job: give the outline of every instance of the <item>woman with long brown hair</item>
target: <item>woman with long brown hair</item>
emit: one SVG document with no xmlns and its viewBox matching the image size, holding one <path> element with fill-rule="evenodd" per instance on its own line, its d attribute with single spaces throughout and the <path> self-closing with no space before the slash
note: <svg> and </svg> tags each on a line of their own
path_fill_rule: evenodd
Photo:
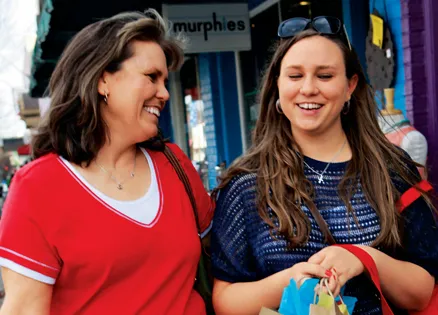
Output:
<svg viewBox="0 0 438 315">
<path fill-rule="evenodd" d="M 0 226 L 0 263 L 6 290 L 6 298 L 0 314 L 197 314 L 205 314 L 204 301 L 193 288 L 200 255 L 200 245 L 197 225 L 191 202 L 171 163 L 161 151 L 173 151 L 186 173 L 194 192 L 194 201 L 197 206 L 200 232 L 205 232 L 210 225 L 212 214 L 212 204 L 196 171 L 189 160 L 177 146 L 165 144 L 159 133 L 158 121 L 169 95 L 166 86 L 168 71 L 178 68 L 183 60 L 183 42 L 168 32 L 167 25 L 155 10 L 148 10 L 145 14 L 133 12 L 120 14 L 91 24 L 78 33 L 67 46 L 56 67 L 50 81 L 51 107 L 32 143 L 34 161 L 22 168 L 16 175 L 6 202 Z"/>
<path fill-rule="evenodd" d="M 262 306 L 277 308 L 284 288 L 293 277 L 299 286 L 306 277 L 329 278 L 329 286 L 337 294 L 345 284 L 345 294 L 358 298 L 354 314 L 381 314 L 380 301 L 376 290 L 365 274 L 363 264 L 348 251 L 336 246 L 327 246 L 326 240 L 331 236 L 336 243 L 357 245 L 369 253 L 377 264 L 383 290 L 398 314 L 404 314 L 405 310 L 421 309 L 428 303 L 438 274 L 438 231 L 430 199 L 425 193 L 399 216 L 395 204 L 401 194 L 421 180 L 414 163 L 406 154 L 389 143 L 379 129 L 377 119 L 378 109 L 355 52 L 352 50 L 341 21 L 333 17 L 319 17 L 312 20 L 293 18 L 282 23 L 279 28 L 280 41 L 265 74 L 260 97 L 261 110 L 254 133 L 252 147 L 228 169 L 216 191 L 217 203 L 212 232 L 212 256 L 215 281 L 213 299 L 217 314 L 257 314 Z M 320 213 L 331 233 L 326 236 L 319 227 L 316 212 Z"/>
</svg>

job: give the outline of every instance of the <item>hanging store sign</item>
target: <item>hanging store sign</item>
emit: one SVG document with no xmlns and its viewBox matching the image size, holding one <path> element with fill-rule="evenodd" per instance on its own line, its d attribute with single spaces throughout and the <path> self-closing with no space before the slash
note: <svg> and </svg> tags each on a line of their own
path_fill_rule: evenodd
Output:
<svg viewBox="0 0 438 315">
<path fill-rule="evenodd" d="M 238 4 L 232 3 L 226 4 L 177 5 L 163 4 L 162 12 L 164 17 L 169 21 L 173 31 L 177 33 L 184 33 L 189 40 L 186 52 L 190 53 L 232 51 L 251 50 L 251 45 L 250 28 L 248 7 L 247 3 Z"/>
</svg>

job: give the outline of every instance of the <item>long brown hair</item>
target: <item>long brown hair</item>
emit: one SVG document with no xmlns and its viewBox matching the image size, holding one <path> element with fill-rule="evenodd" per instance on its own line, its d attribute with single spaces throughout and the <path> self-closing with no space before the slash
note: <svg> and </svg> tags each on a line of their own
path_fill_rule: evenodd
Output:
<svg viewBox="0 0 438 315">
<path fill-rule="evenodd" d="M 152 41 L 158 43 L 165 53 L 168 69 L 173 70 L 179 68 L 183 61 L 183 49 L 184 41 L 182 37 L 170 34 L 167 25 L 156 10 L 150 9 L 143 13 L 137 12 L 130 12 L 122 13 L 89 25 L 79 32 L 66 47 L 51 77 L 49 85 L 49 91 L 51 98 L 51 106 L 32 142 L 32 154 L 34 159 L 52 152 L 59 154 L 68 160 L 77 164 L 90 163 L 104 144 L 108 135 L 107 127 L 101 115 L 100 108 L 102 97 L 98 92 L 98 82 L 104 71 L 113 73 L 119 70 L 123 61 L 131 57 L 133 53 L 131 45 L 133 41 Z M 163 139 L 159 136 L 140 145 L 152 147 L 162 147 Z"/>
<path fill-rule="evenodd" d="M 302 203 L 318 212 L 313 201 L 314 190 L 311 183 L 304 175 L 303 159 L 300 148 L 293 137 L 289 120 L 283 115 L 278 114 L 275 104 L 279 96 L 277 84 L 282 59 L 292 45 L 305 38 L 320 35 L 313 30 L 306 30 L 294 37 L 280 41 L 263 78 L 260 97 L 261 108 L 253 136 L 253 144 L 245 154 L 231 165 L 225 173 L 213 196 L 230 182 L 232 178 L 243 173 L 256 173 L 257 205 L 259 214 L 264 221 L 288 239 L 292 248 L 307 243 L 311 227 L 309 219 L 301 209 Z M 359 180 L 367 200 L 379 216 L 382 230 L 373 244 L 393 247 L 401 243 L 399 217 L 394 205 L 400 194 L 396 189 L 391 179 L 395 174 L 403 181 L 413 186 L 419 179 L 407 165 L 420 166 L 411 161 L 403 153 L 387 140 L 378 125 L 377 115 L 378 109 L 371 89 L 366 82 L 365 76 L 356 53 L 348 48 L 338 37 L 327 37 L 338 45 L 342 51 L 346 68 L 346 75 L 349 80 L 356 74 L 358 78 L 358 84 L 351 98 L 350 111 L 341 118 L 343 128 L 352 150 L 352 158 L 338 187 L 338 192 L 348 211 L 356 218 L 350 201 L 355 192 Z M 267 205 L 274 211 L 279 224 L 278 229 L 267 213 Z M 424 196 L 430 204 L 428 197 Z"/>
</svg>

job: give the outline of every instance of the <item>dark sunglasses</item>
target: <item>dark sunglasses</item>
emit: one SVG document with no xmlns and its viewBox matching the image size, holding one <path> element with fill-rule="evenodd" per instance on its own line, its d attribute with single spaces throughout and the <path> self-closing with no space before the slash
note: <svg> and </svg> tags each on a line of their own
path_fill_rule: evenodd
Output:
<svg viewBox="0 0 438 315">
<path fill-rule="evenodd" d="M 279 26 L 278 31 L 278 36 L 283 39 L 292 37 L 305 30 L 311 28 L 323 35 L 344 35 L 349 48 L 351 51 L 351 45 L 344 25 L 341 20 L 336 17 L 328 16 L 319 16 L 312 19 L 309 19 L 301 17 L 297 17 L 291 18 L 282 22 Z"/>
</svg>

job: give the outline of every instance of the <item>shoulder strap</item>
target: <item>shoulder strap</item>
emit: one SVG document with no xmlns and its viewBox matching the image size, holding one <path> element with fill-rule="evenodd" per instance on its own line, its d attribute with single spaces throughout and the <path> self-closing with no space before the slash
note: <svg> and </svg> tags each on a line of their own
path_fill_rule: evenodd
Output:
<svg viewBox="0 0 438 315">
<path fill-rule="evenodd" d="M 421 191 L 428 192 L 432 191 L 433 189 L 432 185 L 427 181 L 426 180 L 422 180 L 414 186 L 410 188 L 405 192 L 403 193 L 397 203 L 397 208 L 400 213 L 402 212 L 410 205 L 416 200 L 421 197 Z"/>
<path fill-rule="evenodd" d="M 194 215 L 199 236 L 201 236 L 201 231 L 198 216 L 198 211 L 194 195 L 188 178 L 185 172 L 178 159 L 171 149 L 167 146 L 165 146 L 163 153 L 169 161 L 175 170 L 179 178 L 184 186 L 191 203 Z"/>
<path fill-rule="evenodd" d="M 310 206 L 309 209 L 316 222 L 318 225 L 328 244 L 332 245 L 336 244 L 336 242 L 333 236 L 330 231 L 326 222 L 316 207 L 312 209 Z"/>
</svg>

